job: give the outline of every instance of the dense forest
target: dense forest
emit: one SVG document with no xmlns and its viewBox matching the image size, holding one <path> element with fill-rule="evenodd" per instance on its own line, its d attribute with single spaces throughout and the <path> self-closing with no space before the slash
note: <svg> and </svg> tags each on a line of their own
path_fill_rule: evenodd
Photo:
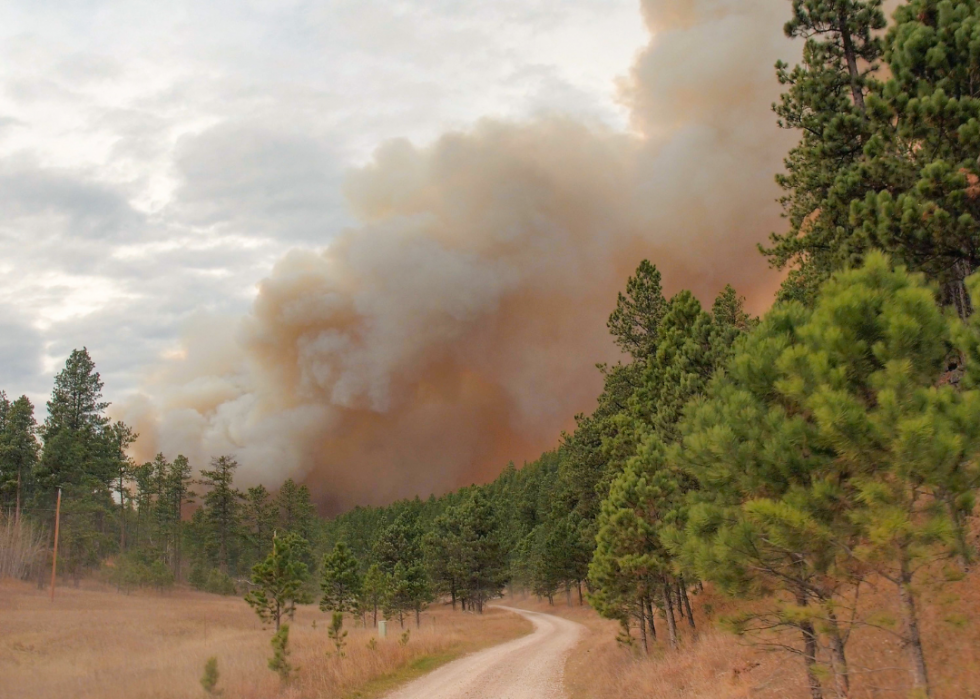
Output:
<svg viewBox="0 0 980 699">
<path fill-rule="evenodd" d="M 759 251 L 787 275 L 773 306 L 762 318 L 749 317 L 736 290 L 727 286 L 708 307 L 687 290 L 665 296 L 656 264 L 643 260 L 610 307 L 609 330 L 624 360 L 599 367 L 605 383 L 596 405 L 554 449 L 520 468 L 509 464 L 496 480 L 445 495 L 350 511 L 326 522 L 318 518 L 305 487 L 287 480 L 274 494 L 260 486 L 237 490 L 234 458 L 219 455 L 209 465 L 191 464 L 181 455 L 136 465 L 127 456 L 133 430 L 106 417 L 100 378 L 86 350 L 74 351 L 56 380 L 44 423 L 37 426 L 29 399 L 0 400 L 0 498 L 9 517 L 49 530 L 62 491 L 60 570 L 75 578 L 94 570 L 121 589 L 186 581 L 206 591 L 242 594 L 276 626 L 292 604 L 319 600 L 323 609 L 408 622 L 438 598 L 477 612 L 508 585 L 548 599 L 589 605 L 623 625 L 623 643 L 647 650 L 656 642 L 678 645 L 678 624 L 694 625 L 691 598 L 709 585 L 746 604 L 728 623 L 747 638 L 773 638 L 801 657 L 812 697 L 847 696 L 851 678 L 847 642 L 853 627 L 883 622 L 855 602 L 863 586 L 887 587 L 900 617 L 889 627 L 902 638 L 912 685 L 921 697 L 929 694 L 929 659 L 920 642 L 918 577 L 932 570 L 959 577 L 975 560 L 974 509 L 980 471 L 980 290 L 980 1 L 916 0 L 901 4 L 887 23 L 879 0 L 794 0 L 785 33 L 804 42 L 801 64 L 775 66 L 784 97 L 773 108 L 781 126 L 800 134 L 778 177 L 788 226 Z M 39 559 L 20 573 L 44 575 L 51 561 Z"/>
</svg>

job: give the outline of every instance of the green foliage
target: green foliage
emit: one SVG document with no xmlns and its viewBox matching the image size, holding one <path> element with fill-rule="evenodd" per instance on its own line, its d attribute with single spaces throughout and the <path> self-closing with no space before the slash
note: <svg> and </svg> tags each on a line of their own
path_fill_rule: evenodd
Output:
<svg viewBox="0 0 980 699">
<path fill-rule="evenodd" d="M 234 581 L 227 573 L 215 568 L 208 568 L 202 564 L 195 564 L 192 569 L 187 581 L 195 588 L 205 592 L 227 596 L 237 594 L 237 588 Z"/>
<path fill-rule="evenodd" d="M 785 158 L 786 172 L 775 179 L 786 193 L 782 200 L 790 230 L 771 236 L 772 246 L 762 250 L 774 266 L 794 268 L 783 287 L 782 298 L 811 302 L 819 285 L 831 272 L 855 261 L 864 248 L 856 243 L 849 218 L 851 200 L 861 198 L 872 181 L 854 174 L 862 165 L 866 147 L 879 128 L 864 101 L 877 84 L 872 77 L 883 52 L 877 31 L 886 26 L 880 0 L 793 0 L 792 19 L 784 26 L 787 37 L 804 39 L 803 61 L 792 69 L 783 62 L 776 63 L 777 79 L 786 89 L 779 104 L 773 106 L 780 126 L 801 133 L 800 143 Z"/>
<path fill-rule="evenodd" d="M 617 345 L 625 352 L 637 359 L 643 359 L 651 354 L 657 345 L 658 327 L 664 312 L 665 302 L 662 291 L 661 275 L 658 269 L 647 260 L 642 260 L 634 275 L 627 280 L 626 294 L 619 293 L 616 308 L 608 319 L 607 326 Z"/>
<path fill-rule="evenodd" d="M 342 612 L 338 611 L 334 611 L 331 619 L 331 623 L 328 629 L 328 636 L 334 644 L 337 656 L 341 658 L 345 656 L 344 649 L 348 632 L 343 629 L 344 617 Z"/>
<path fill-rule="evenodd" d="M 296 604 L 309 601 L 302 584 L 308 579 L 308 570 L 302 558 L 308 549 L 308 544 L 295 533 L 273 538 L 272 549 L 266 559 L 253 567 L 252 580 L 255 588 L 245 596 L 245 601 L 253 608 L 264 623 L 273 623 L 278 632 L 283 616 L 293 616 Z"/>
<path fill-rule="evenodd" d="M 377 564 L 372 564 L 365 575 L 362 584 L 362 598 L 366 607 L 373 610 L 374 620 L 375 626 L 377 622 L 377 615 L 379 607 L 383 605 L 390 593 L 390 588 L 391 584 L 390 577 L 382 571 L 381 567 Z"/>
<path fill-rule="evenodd" d="M 205 692 L 210 695 L 220 695 L 221 691 L 216 688 L 220 675 L 218 669 L 217 657 L 212 656 L 206 661 L 203 674 L 200 679 L 200 683 Z"/>
<path fill-rule="evenodd" d="M 209 489 L 203 499 L 203 506 L 197 519 L 198 535 L 202 540 L 205 552 L 211 562 L 226 572 L 235 572 L 239 549 L 242 494 L 233 486 L 234 474 L 239 465 L 235 460 L 227 456 L 212 458 L 210 470 L 202 470 L 200 483 Z"/>
<path fill-rule="evenodd" d="M 362 582 L 358 562 L 344 542 L 337 542 L 332 553 L 324 555 L 321 567 L 321 581 L 320 586 L 323 595 L 319 606 L 323 611 L 350 612 L 356 611 L 362 592 Z"/>
<path fill-rule="evenodd" d="M 160 591 L 170 588 L 174 585 L 174 578 L 172 573 L 162 561 L 156 560 L 147 560 L 145 556 L 139 553 L 132 552 L 118 557 L 112 565 L 103 565 L 103 577 L 106 582 L 115 586 L 118 590 L 129 592 L 134 589 L 144 587 L 152 587 Z"/>
<path fill-rule="evenodd" d="M 5 510 L 21 506 L 33 492 L 33 482 L 40 453 L 40 446 L 37 439 L 38 429 L 34 414 L 34 407 L 28 398 L 24 395 L 10 403 L 4 393 L 0 390 L 0 506 Z"/>
<path fill-rule="evenodd" d="M 295 670 L 289 661 L 289 656 L 291 652 L 288 645 L 289 637 L 289 624 L 284 624 L 278 628 L 271 640 L 271 645 L 274 653 L 268 662 L 269 669 L 278 674 L 281 684 L 287 684 L 290 680 Z"/>
</svg>

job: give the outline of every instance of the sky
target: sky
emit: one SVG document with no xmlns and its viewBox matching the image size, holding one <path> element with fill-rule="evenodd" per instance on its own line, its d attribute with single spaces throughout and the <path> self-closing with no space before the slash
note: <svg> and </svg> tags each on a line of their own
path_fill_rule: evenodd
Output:
<svg viewBox="0 0 980 699">
<path fill-rule="evenodd" d="M 53 377 L 72 348 L 87 346 L 101 371 L 108 400 L 121 401 L 140 387 L 150 366 L 181 354 L 181 335 L 204 322 L 217 333 L 234 324 L 253 305 L 258 285 L 289 250 L 324 248 L 354 221 L 343 187 L 348 169 L 364 166 L 380 143 L 403 137 L 420 146 L 486 118 L 520 121 L 557 114 L 620 131 L 629 129 L 629 111 L 619 100 L 617 85 L 649 38 L 636 0 L 497 0 L 493 3 L 458 0 L 385 0 L 150 2 L 8 0 L 0 5 L 0 387 L 10 395 L 28 394 L 42 410 Z"/>
<path fill-rule="evenodd" d="M 778 127 L 770 106 L 780 96 L 772 65 L 801 53 L 782 31 L 790 4 L 771 0 L 402 0 L 143 2 L 7 2 L 0 14 L 0 389 L 32 397 L 42 417 L 52 378 L 73 348 L 87 346 L 105 382 L 110 415 L 138 431 L 131 458 L 186 455 L 196 469 L 222 454 L 237 459 L 239 485 L 276 487 L 290 477 L 308 484 L 324 514 L 491 480 L 510 461 L 521 464 L 554 447 L 578 414 L 592 410 L 603 383 L 595 364 L 623 360 L 605 326 L 618 294 L 644 257 L 660 267 L 667 296 L 688 288 L 707 306 L 730 283 L 757 314 L 768 308 L 780 279 L 756 250 L 782 224 L 774 176 L 797 136 Z"/>
</svg>

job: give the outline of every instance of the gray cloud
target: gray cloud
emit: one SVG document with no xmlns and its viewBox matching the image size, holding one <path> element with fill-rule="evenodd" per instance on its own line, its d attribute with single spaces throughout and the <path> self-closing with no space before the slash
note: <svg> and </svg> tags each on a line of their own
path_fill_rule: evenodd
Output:
<svg viewBox="0 0 980 699">
<path fill-rule="evenodd" d="M 175 164 L 181 180 L 172 205 L 175 217 L 194 226 L 217 226 L 244 235 L 264 235 L 306 244 L 322 242 L 352 220 L 344 214 L 344 203 L 340 194 L 342 173 L 335 156 L 318 140 L 303 134 L 289 133 L 246 124 L 224 123 L 200 134 L 183 137 L 175 148 Z"/>
</svg>

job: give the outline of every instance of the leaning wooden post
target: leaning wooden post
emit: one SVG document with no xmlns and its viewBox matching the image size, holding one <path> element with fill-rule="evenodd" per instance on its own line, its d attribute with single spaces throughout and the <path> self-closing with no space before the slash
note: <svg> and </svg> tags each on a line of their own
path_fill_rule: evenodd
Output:
<svg viewBox="0 0 980 699">
<path fill-rule="evenodd" d="M 59 487 L 56 508 L 56 518 L 52 566 L 51 581 L 50 598 L 53 603 L 55 592 L 55 586 L 58 546 L 59 537 L 60 515 L 61 491 Z"/>
</svg>

